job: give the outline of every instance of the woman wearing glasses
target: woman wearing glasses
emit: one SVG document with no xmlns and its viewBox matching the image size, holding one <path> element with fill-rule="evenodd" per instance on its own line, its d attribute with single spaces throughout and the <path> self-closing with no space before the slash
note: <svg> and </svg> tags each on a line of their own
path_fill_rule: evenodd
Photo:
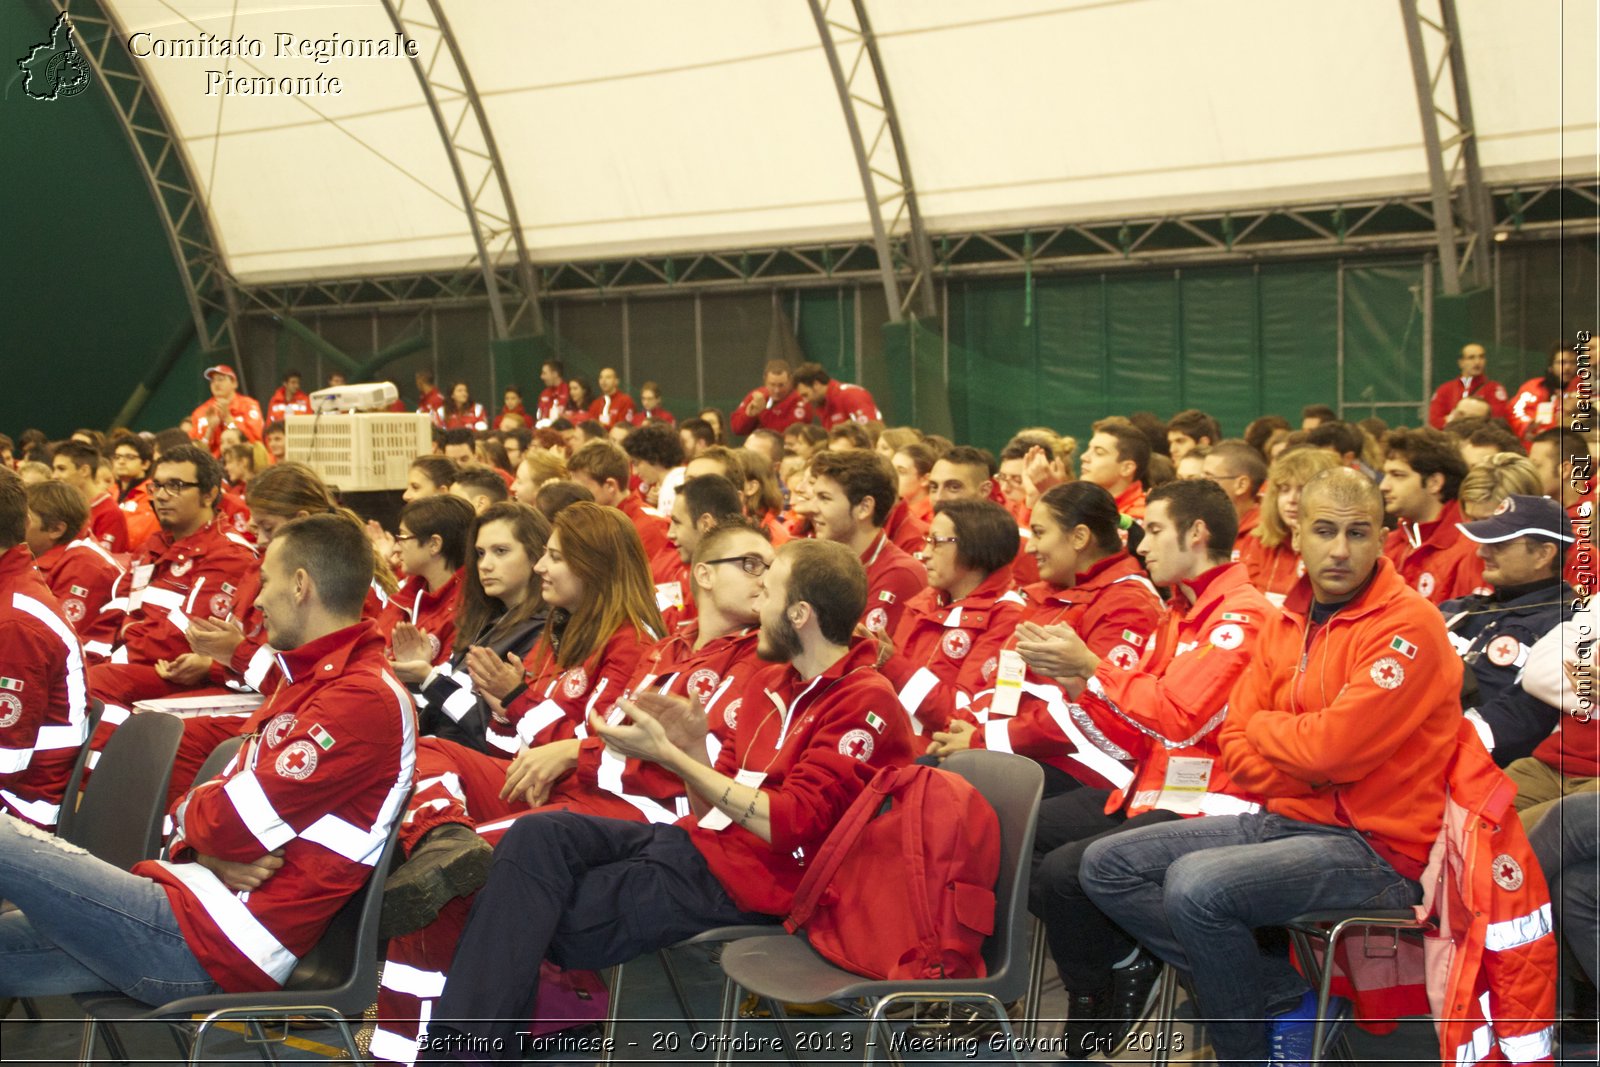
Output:
<svg viewBox="0 0 1600 1067">
<path fill-rule="evenodd" d="M 519 813 L 545 803 L 553 787 L 575 767 L 590 712 L 604 714 L 624 689 L 644 651 L 663 629 L 637 528 L 618 510 L 583 501 L 562 509 L 541 552 L 535 556 L 519 534 L 532 528 L 538 513 L 522 504 L 505 501 L 488 509 L 479 523 L 477 581 L 484 595 L 507 602 L 507 611 L 525 617 L 532 603 L 548 608 L 549 618 L 527 655 L 500 653 L 475 641 L 464 661 L 474 705 L 488 709 L 481 735 L 464 736 L 459 719 L 452 740 L 424 738 L 418 747 L 417 782 L 401 841 L 411 858 L 386 883 L 382 930 L 385 937 L 416 930 L 432 921 L 445 904 L 478 888 L 487 876 L 491 846 L 471 830 L 474 824 Z M 470 633 L 469 611 L 462 608 L 457 632 Z M 465 706 L 467 697 L 448 697 L 441 710 L 454 721 L 450 698 Z M 424 688 L 424 696 L 433 703 L 433 689 Z"/>
<path fill-rule="evenodd" d="M 954 500 L 937 504 L 919 558 L 927 568 L 929 587 L 910 600 L 894 635 L 895 655 L 880 669 L 897 690 L 917 734 L 945 731 L 953 714 L 969 705 L 974 694 L 992 685 L 1000 648 L 1021 617 L 1023 597 L 1011 591 L 1012 565 L 1021 539 L 1015 522 L 1000 505 L 986 500 Z"/>
</svg>

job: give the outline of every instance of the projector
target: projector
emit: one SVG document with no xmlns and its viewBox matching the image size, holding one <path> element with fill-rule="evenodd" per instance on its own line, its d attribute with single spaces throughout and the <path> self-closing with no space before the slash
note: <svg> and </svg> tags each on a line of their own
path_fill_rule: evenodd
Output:
<svg viewBox="0 0 1600 1067">
<path fill-rule="evenodd" d="M 320 413 L 385 410 L 399 398 L 397 387 L 391 381 L 342 385 L 318 390 L 309 394 L 313 412 Z"/>
</svg>

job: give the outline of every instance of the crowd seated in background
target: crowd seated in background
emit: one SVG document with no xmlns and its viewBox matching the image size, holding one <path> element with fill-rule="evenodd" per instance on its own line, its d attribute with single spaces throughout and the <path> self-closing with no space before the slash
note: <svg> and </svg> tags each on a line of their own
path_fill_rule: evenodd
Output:
<svg viewBox="0 0 1600 1067">
<path fill-rule="evenodd" d="M 1060 1051 L 1072 1059 L 1112 1051 L 1144 1006 L 1162 962 L 1183 975 L 1220 1057 L 1275 1063 L 1308 1059 L 1308 1005 L 1289 959 L 1251 932 L 1316 908 L 1426 903 L 1428 850 L 1453 832 L 1445 793 L 1503 785 L 1528 829 L 1496 824 L 1494 847 L 1535 869 L 1497 904 L 1526 936 L 1478 938 L 1485 969 L 1462 980 L 1519 1012 L 1447 1011 L 1448 1027 L 1487 1026 L 1508 1059 L 1537 1060 L 1552 1040 L 1555 965 L 1538 868 L 1549 876 L 1562 936 L 1576 949 L 1595 940 L 1592 828 L 1600 782 L 1591 645 L 1573 639 L 1595 586 L 1592 390 L 1586 336 L 1513 394 L 1489 378 L 1483 346 L 1469 345 L 1415 427 L 1349 418 L 1325 404 L 1255 419 L 1235 439 L 1205 410 L 1109 415 L 1084 428 L 1020 427 L 997 453 L 911 427 L 886 427 L 872 394 L 814 365 L 774 360 L 728 418 L 711 407 L 674 421 L 654 380 L 630 397 L 615 367 L 599 368 L 596 389 L 557 360 L 542 364 L 536 402 L 511 385 L 493 422 L 463 379 L 442 395 L 430 370 L 416 372 L 417 407 L 434 425 L 433 449 L 411 461 L 397 522 L 362 521 L 314 471 L 284 452 L 283 418 L 309 410 L 294 371 L 262 412 L 227 365 L 206 370 L 211 395 L 176 429 L 0 440 L 0 812 L 49 830 L 68 798 L 67 768 L 84 742 L 96 756 L 139 701 L 176 695 L 254 697 L 256 709 L 186 721 L 171 790 L 186 851 L 117 884 L 165 930 L 160 987 L 100 969 L 109 946 L 86 944 L 10 861 L 27 833 L 0 819 L 0 893 L 23 907 L 0 918 L 0 954 L 30 938 L 54 945 L 47 970 L 0 968 L 0 992 L 60 992 L 102 972 L 152 998 L 173 990 L 271 987 L 282 971 L 194 918 L 197 902 L 247 911 L 293 955 L 314 941 L 326 914 L 291 910 L 326 870 L 345 894 L 370 872 L 350 855 L 323 867 L 307 820 L 336 801 L 279 768 L 293 739 L 314 728 L 340 738 L 338 760 L 310 733 L 324 769 L 365 757 L 368 791 L 337 815 L 375 834 L 385 790 L 414 788 L 400 833 L 407 860 L 387 878 L 383 924 L 389 945 L 374 1056 L 402 1064 L 432 1057 L 442 1036 L 501 1038 L 530 1020 L 542 968 L 598 969 L 720 923 L 781 919 L 805 862 L 874 769 L 977 747 L 1028 756 L 1046 773 L 1030 897 L 1070 1000 Z M 224 779 L 266 780 L 289 840 L 224 833 L 241 788 L 193 780 L 214 745 L 242 733 L 251 743 Z M 51 855 L 87 892 L 109 893 L 107 872 Z M 1577 951 L 1574 998 L 1592 994 L 1593 952 Z M 1546 976 L 1511 980 L 1491 961 L 1515 958 Z M 343 699 L 343 684 L 366 694 L 321 716 L 292 710 Z M 89 698 L 106 706 L 99 731 L 86 739 Z M 336 660 L 342 673 L 326 682 L 304 673 Z"/>
</svg>

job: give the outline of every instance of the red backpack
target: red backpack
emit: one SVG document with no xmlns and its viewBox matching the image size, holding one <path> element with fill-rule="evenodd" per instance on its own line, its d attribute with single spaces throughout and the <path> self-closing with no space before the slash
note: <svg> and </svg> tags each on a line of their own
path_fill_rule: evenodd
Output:
<svg viewBox="0 0 1600 1067">
<path fill-rule="evenodd" d="M 992 807 L 965 778 L 933 767 L 916 764 L 880 770 L 833 829 L 797 889 L 794 907 L 783 925 L 792 933 L 803 929 L 812 948 L 833 963 L 852 972 L 877 979 L 953 979 L 985 976 L 982 944 L 994 928 L 996 901 L 994 890 L 1000 863 L 999 821 Z"/>
</svg>

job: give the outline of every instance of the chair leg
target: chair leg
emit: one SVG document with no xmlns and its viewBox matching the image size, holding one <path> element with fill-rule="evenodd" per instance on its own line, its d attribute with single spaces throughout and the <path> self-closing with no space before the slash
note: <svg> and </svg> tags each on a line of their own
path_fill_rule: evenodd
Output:
<svg viewBox="0 0 1600 1067">
<path fill-rule="evenodd" d="M 732 1062 L 731 1046 L 738 1020 L 738 1006 L 741 999 L 741 990 L 737 983 L 725 977 L 723 984 L 720 1018 L 721 1036 L 714 1061 L 717 1067 L 722 1067 Z"/>
<path fill-rule="evenodd" d="M 610 968 L 606 974 L 605 981 L 608 988 L 608 998 L 607 1015 L 604 1025 L 604 1033 L 609 1040 L 603 1044 L 602 1051 L 598 1063 L 604 1067 L 612 1062 L 617 1038 L 617 1028 L 620 1017 L 619 1010 L 621 988 L 625 965 L 619 963 Z"/>
<path fill-rule="evenodd" d="M 695 1022 L 696 1018 L 688 1001 L 687 995 L 673 959 L 672 948 L 665 948 L 658 951 L 658 958 L 677 1002 L 683 1019 L 690 1024 Z"/>
<path fill-rule="evenodd" d="M 1038 1036 L 1046 962 L 1049 957 L 1045 926 L 1042 920 L 1034 919 L 1030 958 L 1030 974 L 1028 988 L 1024 1001 L 1023 1024 L 1023 1035 L 1031 1039 Z"/>
<path fill-rule="evenodd" d="M 274 1063 L 278 1060 L 274 1047 L 275 1041 L 267 1036 L 259 1020 L 251 1018 L 246 1020 L 246 1026 L 254 1042 L 257 1046 L 258 1055 L 267 1063 Z"/>
<path fill-rule="evenodd" d="M 1166 1029 L 1160 1034 L 1152 1033 L 1151 1067 L 1163 1067 L 1169 1062 L 1173 1044 L 1174 1018 L 1179 986 L 1176 970 L 1170 964 L 1164 966 L 1158 981 L 1158 992 L 1151 1020 L 1153 1030 Z"/>
<path fill-rule="evenodd" d="M 82 1033 L 80 1038 L 79 1067 L 89 1067 L 94 1062 L 95 1040 L 98 1027 L 97 1021 L 92 1015 L 85 1017 Z"/>
</svg>

